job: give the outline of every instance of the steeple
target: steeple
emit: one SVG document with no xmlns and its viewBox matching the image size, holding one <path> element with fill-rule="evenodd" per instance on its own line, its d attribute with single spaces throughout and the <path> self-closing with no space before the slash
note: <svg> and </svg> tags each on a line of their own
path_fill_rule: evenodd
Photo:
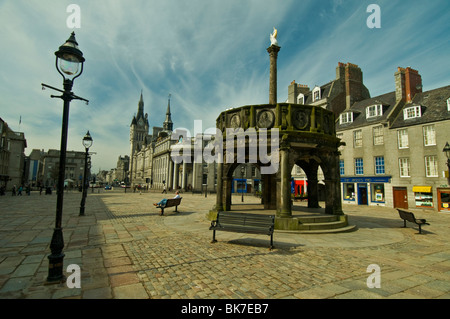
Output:
<svg viewBox="0 0 450 319">
<path fill-rule="evenodd" d="M 138 110 L 136 118 L 138 121 L 140 117 L 144 118 L 144 106 L 142 90 L 141 91 L 140 99 L 138 105 Z"/>
<path fill-rule="evenodd" d="M 168 99 L 168 104 L 166 113 L 166 117 L 164 122 L 163 125 L 163 129 L 166 131 L 172 131 L 173 129 L 173 123 L 171 119 L 170 103 L 170 99 L 171 95 L 170 93 Z"/>
</svg>

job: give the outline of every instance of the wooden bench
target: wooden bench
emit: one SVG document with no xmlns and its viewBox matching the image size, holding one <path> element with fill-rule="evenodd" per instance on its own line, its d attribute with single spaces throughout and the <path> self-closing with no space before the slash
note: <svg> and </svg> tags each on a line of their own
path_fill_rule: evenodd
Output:
<svg viewBox="0 0 450 319">
<path fill-rule="evenodd" d="M 175 205 L 175 212 L 177 212 L 177 206 L 180 205 L 182 197 L 179 198 L 173 199 L 168 199 L 165 205 L 163 206 L 156 206 L 156 207 L 161 209 L 161 211 L 160 215 L 162 216 L 164 213 L 164 209 L 170 207 L 174 207 Z"/>
<path fill-rule="evenodd" d="M 419 227 L 419 234 L 421 234 L 421 226 L 424 225 L 431 225 L 425 221 L 427 220 L 425 219 L 416 219 L 413 213 L 409 212 L 399 209 L 397 209 L 399 213 L 401 219 L 403 219 L 404 223 L 404 227 L 406 227 L 406 221 L 408 221 L 417 224 Z"/>
<path fill-rule="evenodd" d="M 212 243 L 217 242 L 215 236 L 217 230 L 224 231 L 243 233 L 264 234 L 270 236 L 270 249 L 273 249 L 273 237 L 275 216 L 271 215 L 250 214 L 226 212 L 218 212 L 216 220 L 212 221 L 210 230 L 213 230 L 213 238 Z"/>
</svg>

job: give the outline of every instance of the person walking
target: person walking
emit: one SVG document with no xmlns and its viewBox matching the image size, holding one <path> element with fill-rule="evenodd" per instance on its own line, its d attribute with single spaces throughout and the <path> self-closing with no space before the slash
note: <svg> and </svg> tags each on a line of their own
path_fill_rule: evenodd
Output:
<svg viewBox="0 0 450 319">
<path fill-rule="evenodd" d="M 167 194 L 166 186 L 167 185 L 163 184 L 163 189 L 162 194 L 165 194 L 163 193 Z"/>
</svg>

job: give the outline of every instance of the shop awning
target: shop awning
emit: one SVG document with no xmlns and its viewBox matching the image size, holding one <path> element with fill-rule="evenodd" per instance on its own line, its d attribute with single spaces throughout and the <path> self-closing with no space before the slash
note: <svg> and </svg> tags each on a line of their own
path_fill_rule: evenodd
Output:
<svg viewBox="0 0 450 319">
<path fill-rule="evenodd" d="M 413 186 L 413 192 L 427 193 L 431 193 L 432 191 L 432 187 L 430 186 Z"/>
</svg>

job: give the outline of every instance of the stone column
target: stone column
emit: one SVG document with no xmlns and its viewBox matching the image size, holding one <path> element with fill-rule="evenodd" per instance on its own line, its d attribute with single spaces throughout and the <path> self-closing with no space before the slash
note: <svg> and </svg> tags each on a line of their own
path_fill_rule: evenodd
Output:
<svg viewBox="0 0 450 319">
<path fill-rule="evenodd" d="M 167 185 L 167 189 L 173 189 L 173 168 L 174 164 L 172 160 L 169 159 L 169 171 Z"/>
<path fill-rule="evenodd" d="M 173 189 L 177 189 L 178 188 L 179 172 L 179 165 L 178 163 L 174 163 L 174 168 L 173 185 Z"/>
<path fill-rule="evenodd" d="M 181 188 L 184 190 L 186 190 L 186 186 L 187 172 L 186 173 L 187 169 L 187 166 L 185 161 L 183 159 L 182 170 L 182 175 Z"/>
<path fill-rule="evenodd" d="M 279 217 L 287 218 L 292 217 L 291 202 L 291 189 L 290 185 L 291 181 L 291 173 L 289 169 L 289 152 L 288 148 L 282 147 L 284 148 L 280 148 L 280 158 L 281 180 L 281 192 L 279 213 Z"/>
<path fill-rule="evenodd" d="M 275 45 L 271 45 L 267 50 L 270 56 L 270 76 L 269 97 L 269 104 L 277 104 L 277 60 L 278 52 L 279 52 L 281 48 L 279 46 Z"/>
<path fill-rule="evenodd" d="M 216 203 L 214 209 L 217 211 L 223 211 L 223 206 L 224 208 L 223 201 L 223 163 L 219 161 L 218 160 L 217 167 L 217 184 Z"/>
</svg>

